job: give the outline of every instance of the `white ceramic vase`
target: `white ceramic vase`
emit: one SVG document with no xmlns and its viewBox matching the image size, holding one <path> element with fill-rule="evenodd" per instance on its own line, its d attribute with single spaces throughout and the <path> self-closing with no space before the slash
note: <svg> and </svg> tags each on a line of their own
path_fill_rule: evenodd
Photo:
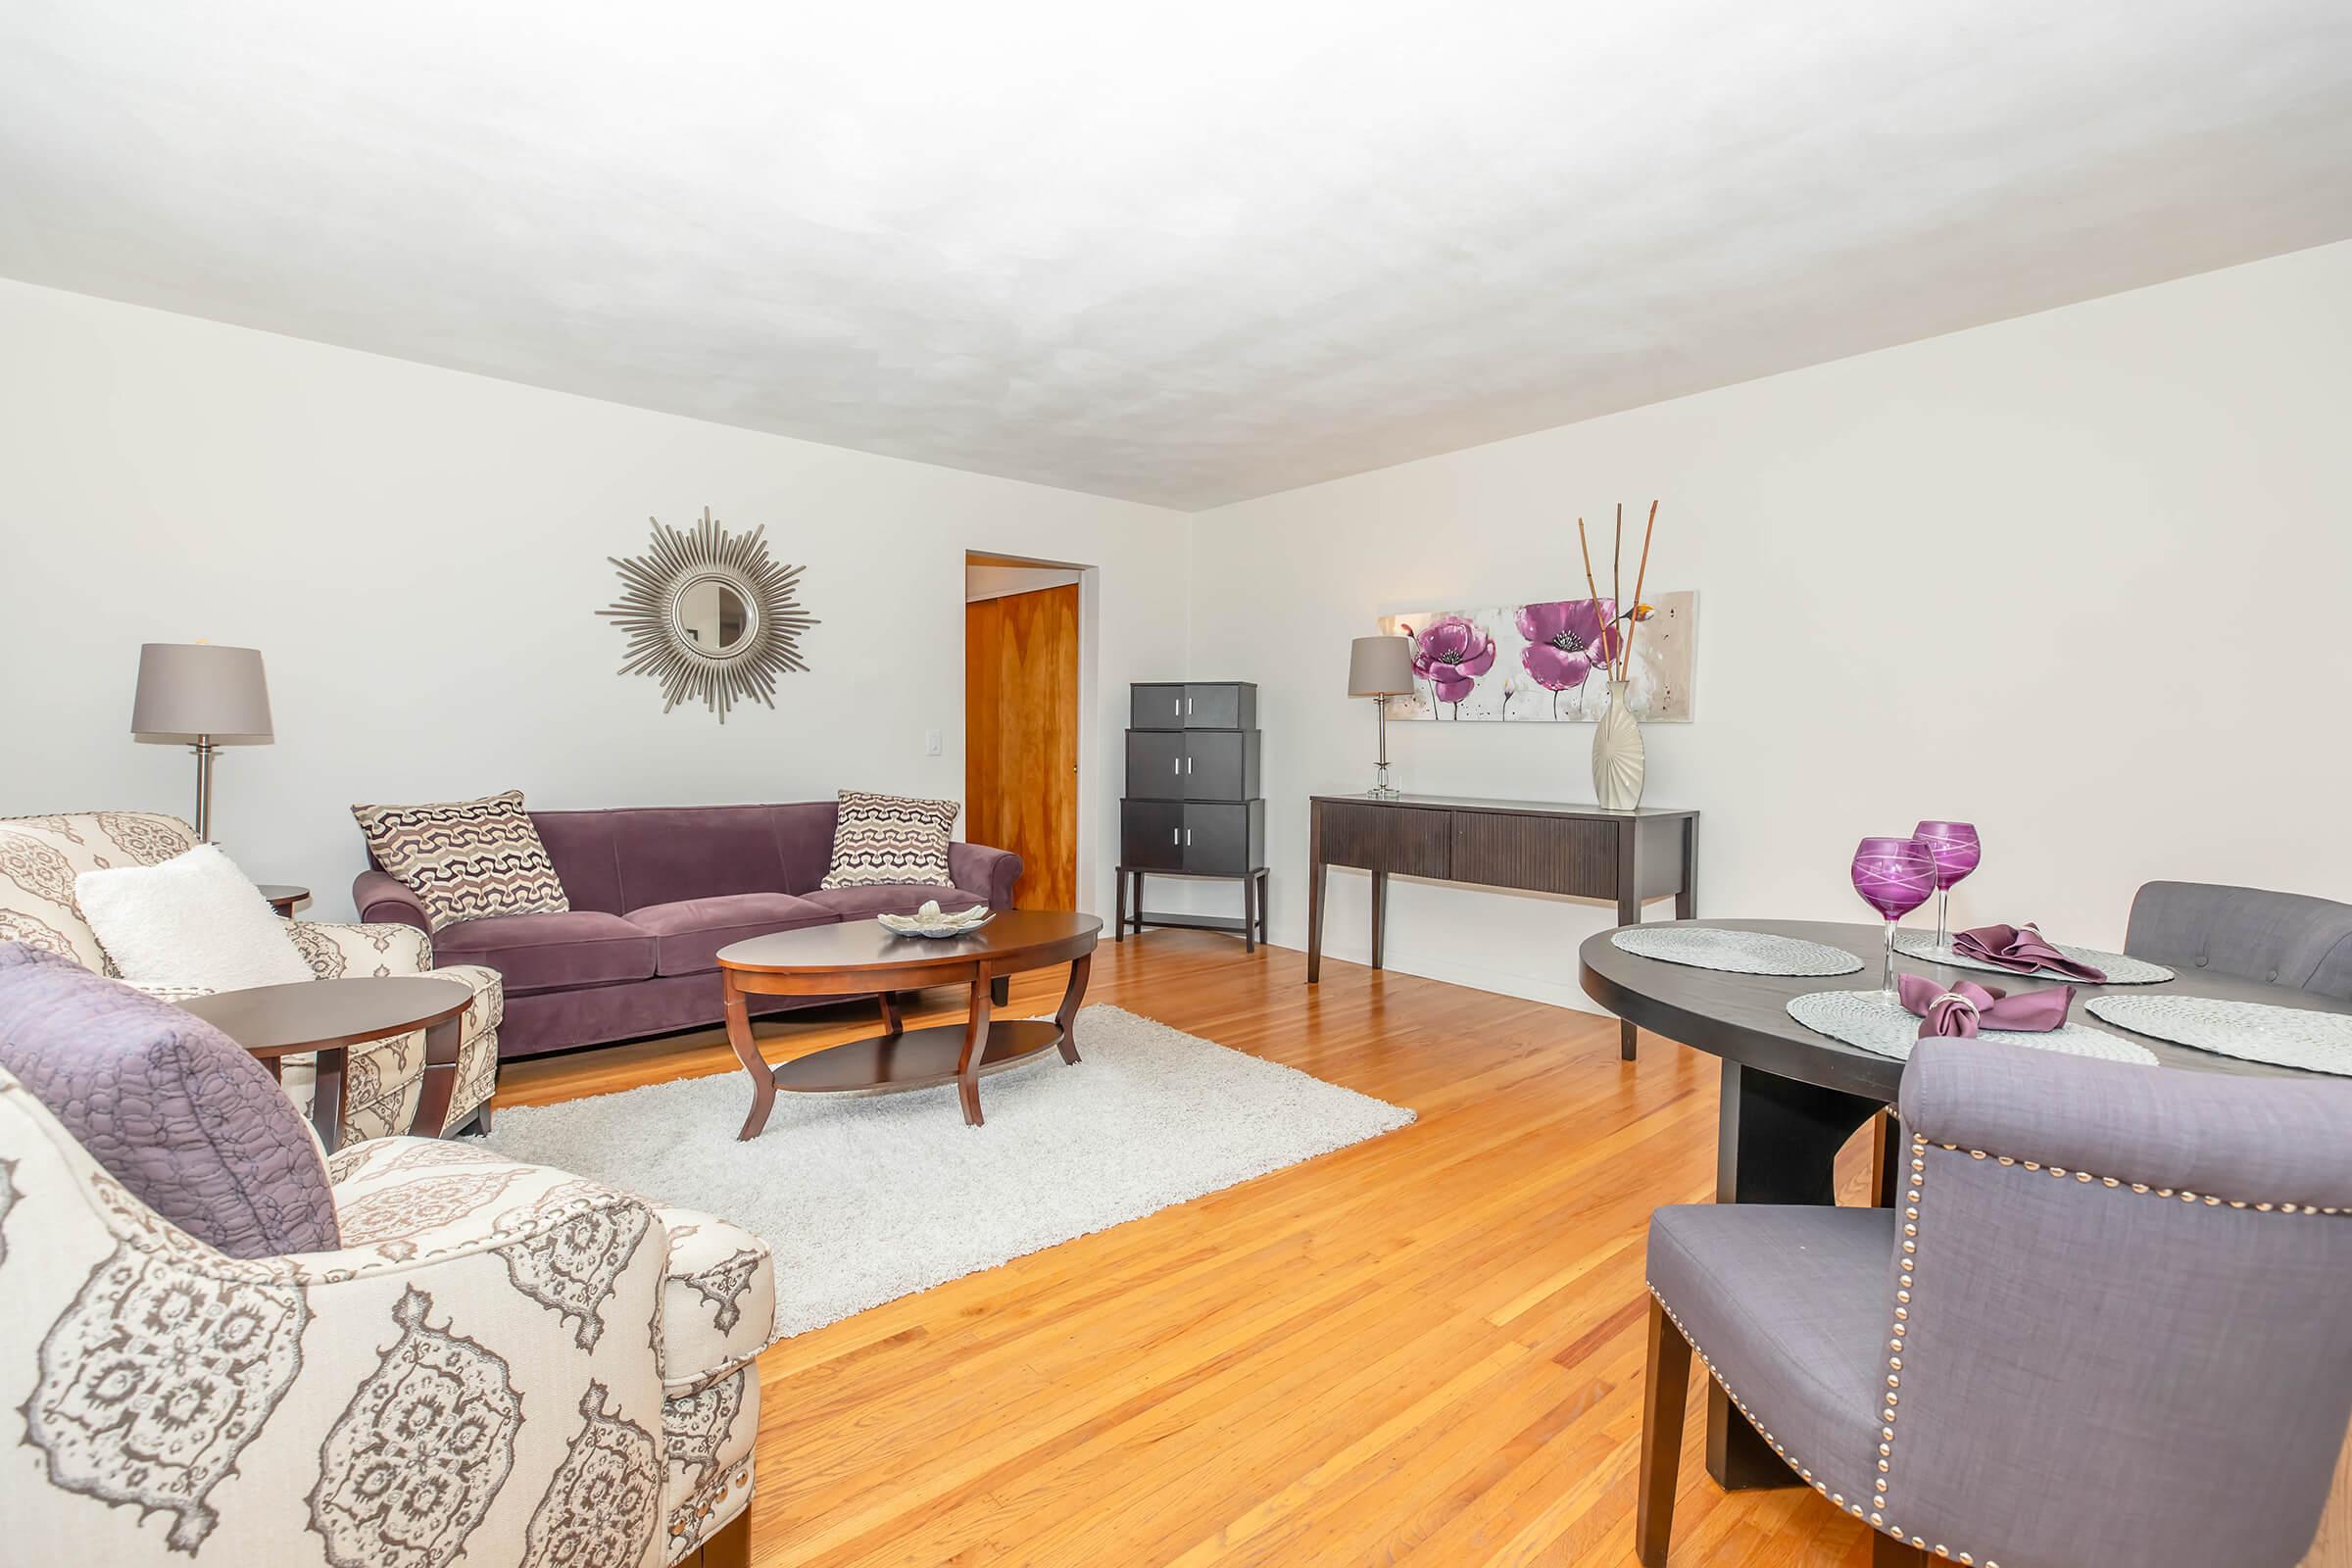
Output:
<svg viewBox="0 0 2352 1568">
<path fill-rule="evenodd" d="M 1630 810 L 1639 806 L 1643 789 L 1645 770 L 1644 746 L 1639 725 L 1631 711 L 1627 680 L 1613 679 L 1608 683 L 1609 703 L 1594 731 L 1591 760 L 1596 804 L 1606 810 Z"/>
</svg>

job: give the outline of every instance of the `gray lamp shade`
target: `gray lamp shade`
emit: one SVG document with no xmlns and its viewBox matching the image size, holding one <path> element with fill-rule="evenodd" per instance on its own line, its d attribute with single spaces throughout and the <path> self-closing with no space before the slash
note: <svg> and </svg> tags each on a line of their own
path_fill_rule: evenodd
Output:
<svg viewBox="0 0 2352 1568">
<path fill-rule="evenodd" d="M 1352 640 L 1349 670 L 1349 695 L 1356 697 L 1389 697 L 1410 695 L 1414 689 L 1410 640 L 1402 636 L 1372 636 Z"/>
<path fill-rule="evenodd" d="M 193 743 L 202 735 L 216 744 L 265 744 L 274 739 L 262 655 L 255 649 L 197 644 L 142 644 L 131 728 L 137 739 L 158 742 Z"/>
</svg>

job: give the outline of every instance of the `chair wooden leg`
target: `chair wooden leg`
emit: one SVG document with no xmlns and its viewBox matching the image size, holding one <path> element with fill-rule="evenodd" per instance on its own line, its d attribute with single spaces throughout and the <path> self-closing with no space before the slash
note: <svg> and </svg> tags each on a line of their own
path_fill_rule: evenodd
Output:
<svg viewBox="0 0 2352 1568">
<path fill-rule="evenodd" d="M 1637 1514 L 1637 1555 L 1643 1568 L 1662 1568 L 1667 1561 L 1679 1475 L 1691 1354 L 1690 1344 L 1653 1296 L 1649 1305 L 1642 1430 L 1639 1463 Z"/>
<path fill-rule="evenodd" d="M 1913 1546 L 1886 1534 L 1873 1532 L 1873 1568 L 1923 1568 L 1929 1559 L 1925 1548 Z"/>
<path fill-rule="evenodd" d="M 749 1503 L 732 1521 L 704 1543 L 701 1551 L 702 1568 L 749 1568 L 751 1560 L 751 1537 Z"/>
</svg>

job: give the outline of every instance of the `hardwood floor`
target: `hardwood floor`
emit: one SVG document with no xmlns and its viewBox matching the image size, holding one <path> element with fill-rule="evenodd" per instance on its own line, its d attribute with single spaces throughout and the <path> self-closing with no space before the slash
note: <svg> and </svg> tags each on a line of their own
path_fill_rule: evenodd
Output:
<svg viewBox="0 0 2352 1568">
<path fill-rule="evenodd" d="M 1116 1004 L 1417 1110 L 1413 1127 L 884 1306 L 784 1343 L 766 1352 L 752 1561 L 762 1568 L 970 1564 L 1632 1564 L 1646 1296 L 1642 1284 L 1644 1227 L 1651 1207 L 1713 1194 L 1715 1059 L 1646 1036 L 1637 1064 L 1619 1061 L 1614 1021 L 1332 960 L 1309 991 L 1300 954 L 1173 929 L 1099 950 L 1089 1001 Z M 1868 1564 L 1869 1531 L 1806 1490 L 1725 1494 L 1703 1474 L 1697 1378 L 1686 1430 L 1672 1561 L 1717 1568 Z M 543 1102 L 733 1066 L 721 1034 L 509 1065 L 499 1104 Z M 873 1032 L 870 1008 L 760 1027 L 771 1058 Z M 1063 981 L 1045 973 L 1013 980 L 1013 1017 L 1052 1011 Z M 1868 1152 L 1859 1139 L 1839 1167 L 1851 1201 L 1868 1188 Z M 951 1017 L 955 999 L 933 991 L 907 1020 Z M 946 1115 L 940 1137 L 981 1137 Z"/>
</svg>

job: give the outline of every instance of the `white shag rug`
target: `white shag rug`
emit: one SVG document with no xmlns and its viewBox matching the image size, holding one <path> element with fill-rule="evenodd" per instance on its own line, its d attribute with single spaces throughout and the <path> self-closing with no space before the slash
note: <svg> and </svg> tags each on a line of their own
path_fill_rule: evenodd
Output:
<svg viewBox="0 0 2352 1568">
<path fill-rule="evenodd" d="M 980 1082 L 984 1127 L 963 1125 L 954 1084 L 883 1095 L 779 1095 L 763 1135 L 748 1143 L 736 1140 L 752 1092 L 740 1070 L 548 1106 L 501 1109 L 486 1147 L 514 1159 L 556 1166 L 619 1189 L 727 1217 L 761 1236 L 776 1253 L 781 1321 L 793 1334 L 1408 1125 L 1415 1113 L 1109 1005 L 1084 1007 L 1075 1030 L 1082 1062 L 1069 1066 L 1052 1050 Z"/>
</svg>

